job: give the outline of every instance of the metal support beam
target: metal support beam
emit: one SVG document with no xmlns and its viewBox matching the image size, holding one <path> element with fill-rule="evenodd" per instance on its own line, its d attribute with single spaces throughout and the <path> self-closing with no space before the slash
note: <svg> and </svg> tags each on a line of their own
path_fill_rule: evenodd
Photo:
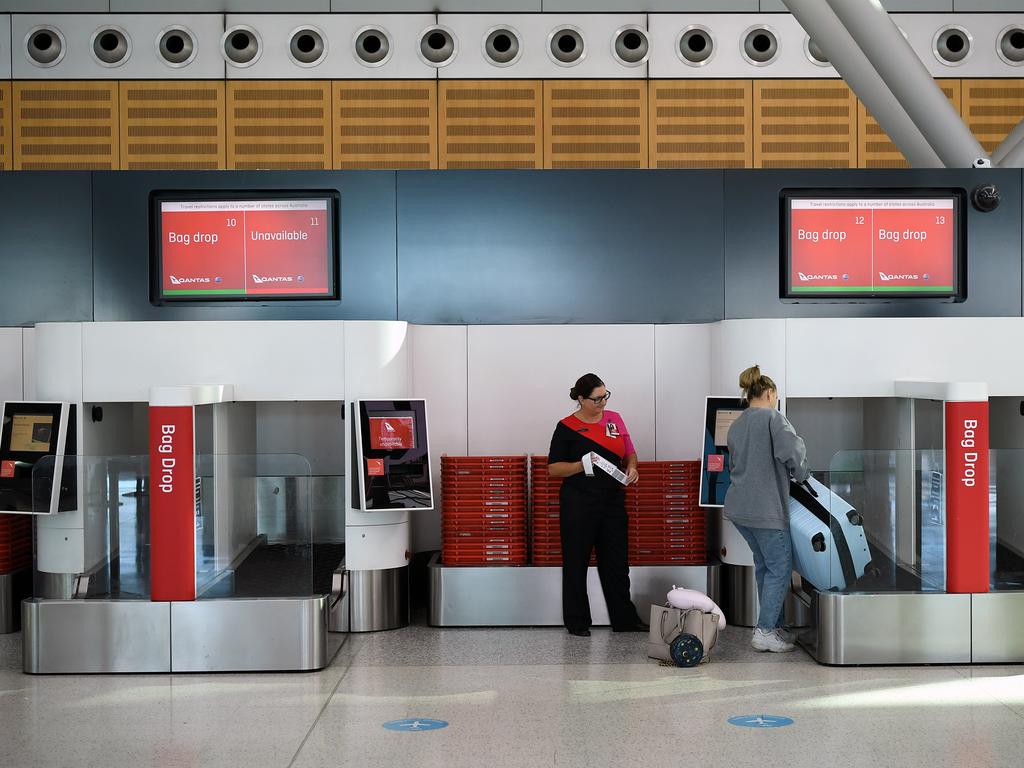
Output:
<svg viewBox="0 0 1024 768">
<path fill-rule="evenodd" d="M 980 145 L 878 0 L 827 0 L 829 5 L 882 79 L 910 117 L 946 167 L 972 167 L 977 159 L 988 157 Z"/>
<path fill-rule="evenodd" d="M 1022 120 L 994 150 L 992 154 L 992 158 L 993 164 L 1003 167 L 1021 167 L 1019 156 L 1017 160 L 1009 162 L 1007 160 L 1011 153 L 1020 150 L 1024 151 L 1024 149 L 1021 145 L 1024 140 L 1024 120 Z"/>
<path fill-rule="evenodd" d="M 928 168 L 943 167 L 943 163 L 893 94 L 830 7 L 821 0 L 783 0 L 791 13 L 812 39 L 823 51 L 831 63 L 878 122 L 913 168 Z"/>
<path fill-rule="evenodd" d="M 999 167 L 1008 168 L 1024 168 L 1024 137 L 1010 148 L 999 162 Z"/>
</svg>

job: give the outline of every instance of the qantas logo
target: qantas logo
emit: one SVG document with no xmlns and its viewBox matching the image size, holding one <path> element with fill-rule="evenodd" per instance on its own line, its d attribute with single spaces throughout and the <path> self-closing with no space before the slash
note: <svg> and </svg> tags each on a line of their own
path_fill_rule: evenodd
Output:
<svg viewBox="0 0 1024 768">
<path fill-rule="evenodd" d="M 838 274 L 806 274 L 802 272 L 798 272 L 799 280 L 806 282 L 810 281 L 833 280 L 838 280 Z"/>
<path fill-rule="evenodd" d="M 294 281 L 293 276 L 260 276 L 255 274 L 251 274 L 254 284 L 275 283 L 289 283 Z"/>
<path fill-rule="evenodd" d="M 896 274 L 879 272 L 878 274 L 881 281 L 902 280 L 917 280 L 921 278 L 916 274 Z"/>
<path fill-rule="evenodd" d="M 208 277 L 177 277 L 173 275 L 169 275 L 170 282 L 174 285 L 191 284 L 206 283 L 210 283 L 211 279 Z"/>
<path fill-rule="evenodd" d="M 385 430 L 392 433 L 396 431 L 394 427 L 388 422 L 384 420 L 383 425 L 383 426 Z"/>
</svg>

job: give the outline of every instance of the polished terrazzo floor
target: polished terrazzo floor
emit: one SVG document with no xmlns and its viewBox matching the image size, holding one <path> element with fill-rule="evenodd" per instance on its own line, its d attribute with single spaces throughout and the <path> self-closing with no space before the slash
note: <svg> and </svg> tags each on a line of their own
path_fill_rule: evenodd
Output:
<svg viewBox="0 0 1024 768">
<path fill-rule="evenodd" d="M 824 668 L 799 651 L 785 655 L 755 654 L 747 644 L 749 630 L 727 629 L 710 664 L 691 670 L 662 666 L 645 658 L 644 637 L 596 630 L 590 639 L 572 638 L 559 629 L 440 630 L 416 626 L 400 631 L 351 637 L 329 668 L 314 674 L 29 677 L 21 673 L 20 635 L 0 636 L 0 766 L 132 766 L 275 766 L 434 766 L 502 768 L 509 766 L 775 767 L 1024 767 L 1024 667 Z M 765 713 L 793 718 L 792 726 L 774 729 L 740 728 L 727 723 L 731 716 Z M 450 723 L 445 729 L 412 733 L 385 730 L 382 723 L 401 718 L 436 718 Z"/>
</svg>

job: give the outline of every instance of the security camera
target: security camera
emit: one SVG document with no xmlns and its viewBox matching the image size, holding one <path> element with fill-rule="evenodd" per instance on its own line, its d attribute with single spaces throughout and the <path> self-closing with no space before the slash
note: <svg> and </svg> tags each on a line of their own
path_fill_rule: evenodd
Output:
<svg viewBox="0 0 1024 768">
<path fill-rule="evenodd" d="M 978 211 L 988 213 L 994 211 L 998 206 L 1000 202 L 1000 193 L 997 187 L 993 184 L 984 184 L 976 187 L 972 190 L 970 196 L 972 204 Z"/>
</svg>

